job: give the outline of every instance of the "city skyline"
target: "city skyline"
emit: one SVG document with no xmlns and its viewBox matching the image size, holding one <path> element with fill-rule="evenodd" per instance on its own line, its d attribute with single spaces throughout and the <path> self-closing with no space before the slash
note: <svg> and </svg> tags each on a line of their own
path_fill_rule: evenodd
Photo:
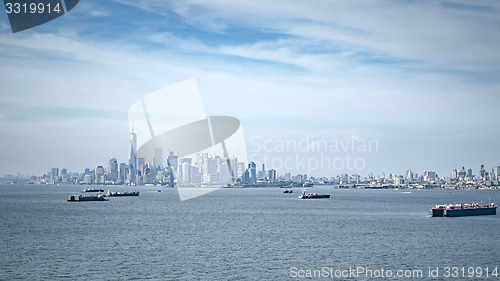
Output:
<svg viewBox="0 0 500 281">
<path fill-rule="evenodd" d="M 12 34 L 5 11 L 0 13 L 0 94 L 0 132 L 2 155 L 0 174 L 43 174 L 48 167 L 64 166 L 73 171 L 105 163 L 109 154 L 125 160 L 128 156 L 128 138 L 130 131 L 126 112 L 134 102 L 145 95 L 169 85 L 192 78 L 197 80 L 206 115 L 234 116 L 241 121 L 250 161 L 263 162 L 266 156 L 270 167 L 288 159 L 290 173 L 318 175 L 356 173 L 361 175 L 391 173 L 404 174 L 407 169 L 419 171 L 432 170 L 441 175 L 449 174 L 450 168 L 471 167 L 475 172 L 481 164 L 491 168 L 499 164 L 500 119 L 497 107 L 500 102 L 500 55 L 496 46 L 500 45 L 499 3 L 485 1 L 473 4 L 464 1 L 406 2 L 395 1 L 363 3 L 347 1 L 303 3 L 299 1 L 285 2 L 253 1 L 249 4 L 230 1 L 103 1 L 89 0 L 78 4 L 69 14 L 32 29 Z M 267 144 L 296 143 L 309 139 L 309 144 L 328 142 L 328 152 L 320 152 L 297 148 L 265 150 Z M 368 142 L 376 141 L 378 145 L 370 151 L 343 151 L 342 145 L 355 138 Z M 309 171 L 302 166 L 310 160 L 319 162 L 316 169 Z M 350 158 L 358 164 L 362 169 L 348 169 Z M 329 144 L 337 142 L 339 151 Z"/>
<path fill-rule="evenodd" d="M 197 184 L 217 184 L 246 183 L 294 181 L 304 182 L 313 181 L 329 181 L 335 179 L 349 179 L 348 181 L 359 182 L 361 180 L 365 182 L 380 184 L 386 184 L 385 180 L 389 180 L 395 185 L 413 184 L 425 182 L 454 184 L 459 183 L 465 184 L 479 181 L 484 184 L 489 180 L 488 186 L 498 186 L 500 179 L 500 166 L 494 166 L 489 170 L 482 164 L 476 172 L 470 167 L 454 168 L 447 174 L 439 174 L 431 170 L 424 170 L 420 173 L 409 168 L 402 174 L 388 172 L 381 175 L 375 175 L 371 173 L 367 175 L 353 174 L 342 174 L 317 176 L 305 174 L 292 174 L 288 172 L 281 173 L 272 167 L 267 170 L 265 164 L 251 162 L 247 163 L 238 161 L 237 157 L 231 156 L 227 159 L 236 167 L 234 176 L 231 176 L 224 156 L 213 153 L 196 153 L 195 157 L 179 157 L 171 153 L 165 158 L 166 165 L 139 160 L 138 170 L 135 175 L 138 179 L 133 181 L 131 165 L 124 162 L 119 163 L 115 157 L 109 158 L 108 166 L 99 165 L 95 168 L 85 168 L 83 174 L 76 171 L 70 171 L 65 168 L 54 167 L 42 175 L 4 174 L 3 179 L 16 179 L 49 180 L 47 184 L 66 183 L 91 184 L 118 184 L 122 185 L 171 184 L 183 186 Z M 72 178 L 72 180 L 81 179 L 76 182 L 67 182 L 63 180 Z M 146 170 L 151 170 L 153 174 L 144 175 Z M 189 180 L 184 171 L 189 168 Z M 195 169 L 197 174 L 190 178 Z"/>
</svg>

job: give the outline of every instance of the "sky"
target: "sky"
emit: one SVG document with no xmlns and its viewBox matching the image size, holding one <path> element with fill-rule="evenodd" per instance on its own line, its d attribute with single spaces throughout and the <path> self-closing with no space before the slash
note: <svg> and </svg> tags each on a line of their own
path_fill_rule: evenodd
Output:
<svg viewBox="0 0 500 281">
<path fill-rule="evenodd" d="M 487 171 L 500 164 L 500 8 L 499 1 L 282 1 L 185 0 L 181 1 L 137 0 L 83 0 L 70 12 L 48 23 L 17 33 L 12 33 L 6 12 L 0 10 L 0 174 L 44 174 L 54 166 L 76 172 L 106 164 L 111 156 L 128 163 L 129 107 L 142 97 L 164 87 L 195 78 L 207 115 L 226 115 L 238 118 L 244 131 L 249 159 L 277 170 L 279 175 L 287 172 L 329 177 L 344 173 L 361 175 L 404 174 L 410 169 L 417 173 L 434 170 L 441 176 L 449 176 L 452 169 L 472 168 L 475 175 L 482 163 Z"/>
</svg>

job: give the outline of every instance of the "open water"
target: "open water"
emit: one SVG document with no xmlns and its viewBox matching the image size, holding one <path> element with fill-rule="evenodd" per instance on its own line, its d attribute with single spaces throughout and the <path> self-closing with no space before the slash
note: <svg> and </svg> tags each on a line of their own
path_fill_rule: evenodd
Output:
<svg viewBox="0 0 500 281">
<path fill-rule="evenodd" d="M 307 188 L 312 192 L 329 192 L 333 197 L 329 199 L 301 200 L 297 198 L 302 189 L 294 189 L 295 193 L 285 195 L 279 188 L 223 189 L 189 200 L 180 202 L 176 189 L 163 188 L 159 193 L 156 187 L 103 187 L 114 191 L 137 190 L 141 192 L 139 197 L 113 197 L 107 202 L 66 202 L 66 196 L 80 192 L 82 186 L 1 185 L 0 193 L 0 280 L 26 279 L 31 280 L 303 280 L 302 276 L 310 274 L 321 280 L 498 280 L 493 269 L 500 269 L 500 215 L 451 218 L 431 218 L 428 211 L 436 204 L 474 201 L 487 203 L 490 196 L 493 202 L 500 202 L 500 191 L 403 190 L 339 190 L 326 186 Z M 358 267 L 372 271 L 373 276 L 360 274 L 346 276 L 336 275 Z M 445 267 L 457 266 L 458 276 L 445 277 Z M 482 269 L 482 276 L 467 277 L 472 267 L 478 275 L 478 267 Z M 438 277 L 429 277 L 429 269 L 438 269 Z M 381 269 L 391 271 L 392 276 L 380 277 Z M 402 274 L 416 273 L 416 276 L 397 277 L 398 272 Z"/>
</svg>

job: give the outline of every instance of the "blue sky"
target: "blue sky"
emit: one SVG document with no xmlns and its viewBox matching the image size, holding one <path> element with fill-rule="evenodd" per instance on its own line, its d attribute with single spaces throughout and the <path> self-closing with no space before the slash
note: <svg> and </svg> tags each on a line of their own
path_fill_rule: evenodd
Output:
<svg viewBox="0 0 500 281">
<path fill-rule="evenodd" d="M 106 164 L 108 158 L 114 156 L 121 162 L 127 162 L 128 109 L 137 99 L 158 89 L 186 79 L 196 78 L 208 114 L 233 116 L 240 119 L 251 151 L 250 138 L 256 136 L 262 141 L 302 140 L 312 136 L 317 140 L 347 140 L 353 137 L 379 141 L 378 151 L 353 155 L 365 159 L 365 169 L 316 169 L 310 174 L 330 176 L 342 173 L 376 174 L 389 173 L 404 174 L 408 168 L 420 173 L 426 168 L 447 176 L 453 168 L 472 167 L 476 174 L 481 163 L 488 169 L 500 164 L 499 130 L 500 78 L 500 4 L 496 1 L 267 1 L 192 0 L 184 1 L 130 0 L 104 1 L 82 0 L 71 12 L 46 24 L 15 34 L 11 32 L 5 11 L 0 12 L 0 119 L 2 156 L 0 174 L 17 173 L 42 174 L 54 166 L 80 172 L 85 168 Z M 297 157 L 296 151 L 265 153 L 270 158 Z M 300 153 L 299 158 L 319 158 L 315 153 Z M 334 153 L 326 156 L 345 158 L 348 153 Z"/>
</svg>

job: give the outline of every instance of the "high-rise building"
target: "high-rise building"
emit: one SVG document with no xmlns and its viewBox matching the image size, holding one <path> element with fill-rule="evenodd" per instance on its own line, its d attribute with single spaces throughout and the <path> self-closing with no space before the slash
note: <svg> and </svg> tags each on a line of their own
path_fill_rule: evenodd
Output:
<svg viewBox="0 0 500 281">
<path fill-rule="evenodd" d="M 458 172 L 458 178 L 462 180 L 466 177 L 467 174 L 464 167 L 461 167 L 463 168 L 459 171 Z"/>
<path fill-rule="evenodd" d="M 414 176 L 412 171 L 410 170 L 408 170 L 407 175 L 407 179 L 411 181 L 412 180 Z"/>
<path fill-rule="evenodd" d="M 257 178 L 256 171 L 256 164 L 254 162 L 250 162 L 248 165 L 249 175 L 249 181 L 252 182 L 256 182 Z"/>
<path fill-rule="evenodd" d="M 480 179 L 482 179 L 486 176 L 485 175 L 484 165 L 480 165 L 479 175 L 478 175 Z"/>
<path fill-rule="evenodd" d="M 103 166 L 97 166 L 96 171 L 95 169 L 95 173 L 96 181 L 94 181 L 98 184 L 103 184 L 105 183 L 105 179 L 104 176 L 105 172 Z"/>
<path fill-rule="evenodd" d="M 51 171 L 51 178 L 54 179 L 58 179 L 59 175 L 59 168 L 52 168 Z"/>
<path fill-rule="evenodd" d="M 243 181 L 243 177 L 245 172 L 245 166 L 244 162 L 238 162 L 237 165 L 237 176 L 235 176 L 239 179 Z"/>
<path fill-rule="evenodd" d="M 272 169 L 268 171 L 268 178 L 269 182 L 275 182 L 276 180 L 276 170 Z"/>
<path fill-rule="evenodd" d="M 163 166 L 164 161 L 163 160 L 163 149 L 161 148 L 154 148 L 154 156 L 153 163 L 155 167 L 163 167 L 164 165 Z"/>
<path fill-rule="evenodd" d="M 133 128 L 131 134 L 130 132 L 129 141 L 129 159 L 130 179 L 130 184 L 135 184 L 136 182 L 137 169 L 138 165 L 137 158 L 137 135 L 135 134 Z"/>
<path fill-rule="evenodd" d="M 170 152 L 167 158 L 167 166 L 172 168 L 171 169 L 175 175 L 178 171 L 178 166 L 180 165 L 179 163 L 178 156 L 174 155 L 173 152 Z"/>
<path fill-rule="evenodd" d="M 127 179 L 128 181 L 129 171 L 129 166 L 124 163 L 120 163 L 120 165 L 119 178 L 121 183 L 126 183 Z"/>
<path fill-rule="evenodd" d="M 221 163 L 221 166 L 219 180 L 221 182 L 228 183 L 232 182 L 231 172 L 230 171 L 229 166 L 226 161 L 226 163 Z"/>
<path fill-rule="evenodd" d="M 109 164 L 107 176 L 107 179 L 111 181 L 115 181 L 115 183 L 118 179 L 118 163 L 116 159 L 114 157 L 109 160 Z"/>
<path fill-rule="evenodd" d="M 219 181 L 218 175 L 217 171 L 218 163 L 217 159 L 211 158 L 205 158 L 207 159 L 203 159 L 203 182 L 209 183 L 211 182 L 215 182 Z"/>
<path fill-rule="evenodd" d="M 494 180 L 498 180 L 500 175 L 500 166 L 495 166 L 493 169 L 494 176 Z"/>
</svg>

